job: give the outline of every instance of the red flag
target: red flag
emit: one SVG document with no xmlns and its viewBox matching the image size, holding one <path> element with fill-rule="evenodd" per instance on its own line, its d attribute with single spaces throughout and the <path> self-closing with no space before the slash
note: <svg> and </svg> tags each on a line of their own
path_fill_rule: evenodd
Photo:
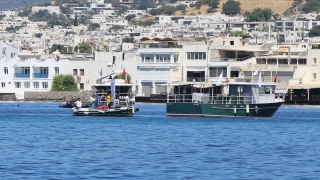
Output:
<svg viewBox="0 0 320 180">
<path fill-rule="evenodd" d="M 60 56 L 58 55 L 56 55 L 56 59 L 60 59 Z"/>
<path fill-rule="evenodd" d="M 277 82 L 277 78 L 278 76 L 276 72 L 274 79 L 275 84 Z"/>
<path fill-rule="evenodd" d="M 125 76 L 126 75 L 126 71 L 124 67 L 122 74 L 122 76 Z"/>
</svg>

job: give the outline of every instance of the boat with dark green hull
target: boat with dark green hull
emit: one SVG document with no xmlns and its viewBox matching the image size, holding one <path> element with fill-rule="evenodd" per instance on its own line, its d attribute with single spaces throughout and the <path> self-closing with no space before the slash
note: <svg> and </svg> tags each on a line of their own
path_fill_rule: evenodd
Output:
<svg viewBox="0 0 320 180">
<path fill-rule="evenodd" d="M 190 86 L 197 92 L 193 92 L 190 94 L 180 94 L 168 95 L 167 101 L 166 114 L 168 116 L 194 116 L 199 117 L 203 116 L 214 117 L 271 117 L 283 103 L 283 99 L 277 98 L 275 94 L 276 83 L 272 82 L 268 83 L 252 83 L 247 80 L 239 79 L 235 82 L 232 82 L 216 84 L 211 84 L 179 83 L 179 86 Z M 207 87 L 204 94 L 202 91 Z"/>
</svg>

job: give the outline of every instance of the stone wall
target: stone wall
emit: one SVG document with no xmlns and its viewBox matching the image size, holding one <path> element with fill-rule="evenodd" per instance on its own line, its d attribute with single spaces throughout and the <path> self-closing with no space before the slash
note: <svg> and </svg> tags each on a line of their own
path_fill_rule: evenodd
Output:
<svg viewBox="0 0 320 180">
<path fill-rule="evenodd" d="M 61 92 L 54 92 L 48 91 L 50 92 L 25 92 L 24 95 L 24 100 L 27 101 L 63 101 L 68 98 L 71 97 L 75 99 L 76 98 L 80 97 L 83 102 L 85 101 L 89 101 L 91 96 L 92 96 L 92 91 L 81 91 L 75 92 L 71 91 Z"/>
<path fill-rule="evenodd" d="M 15 101 L 16 99 L 15 93 L 0 93 L 0 101 Z"/>
</svg>

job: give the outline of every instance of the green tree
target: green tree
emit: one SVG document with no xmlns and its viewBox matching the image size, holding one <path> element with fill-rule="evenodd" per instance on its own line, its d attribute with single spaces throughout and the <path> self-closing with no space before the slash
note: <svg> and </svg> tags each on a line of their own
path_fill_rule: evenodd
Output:
<svg viewBox="0 0 320 180">
<path fill-rule="evenodd" d="M 308 34 L 309 34 L 309 37 L 313 37 L 320 36 L 320 26 L 319 25 L 317 26 L 313 26 L 311 30 L 310 30 Z"/>
<path fill-rule="evenodd" d="M 196 7 L 198 9 L 203 5 L 207 5 L 211 8 L 217 8 L 219 4 L 219 0 L 199 0 L 194 4 L 189 6 L 192 7 Z"/>
<path fill-rule="evenodd" d="M 57 50 L 61 53 L 66 53 L 67 52 L 67 48 L 63 45 L 57 44 L 53 44 L 51 48 L 51 52 L 53 52 Z"/>
<path fill-rule="evenodd" d="M 147 20 L 145 21 L 137 21 L 138 25 L 145 27 L 150 26 L 155 23 L 154 22 L 153 20 Z"/>
<path fill-rule="evenodd" d="M 246 11 L 244 15 L 245 17 L 247 22 L 266 22 L 270 20 L 271 20 L 272 14 L 273 14 L 271 9 L 267 8 L 262 9 L 260 8 L 256 8 L 251 12 Z"/>
<path fill-rule="evenodd" d="M 127 11 L 129 8 L 125 6 L 120 6 L 118 7 L 118 11 L 117 15 L 120 15 Z"/>
<path fill-rule="evenodd" d="M 134 8 L 141 10 L 146 10 L 148 8 L 152 8 L 156 6 L 156 1 L 152 0 L 134 0 L 133 3 Z"/>
<path fill-rule="evenodd" d="M 232 0 L 229 0 L 225 3 L 223 3 L 222 12 L 227 15 L 234 15 L 239 14 L 241 9 L 240 8 L 240 2 Z"/>
<path fill-rule="evenodd" d="M 124 43 L 134 43 L 135 42 L 133 37 L 125 37 L 127 38 L 123 38 L 122 41 Z"/>
<path fill-rule="evenodd" d="M 31 13 L 31 9 L 27 10 L 23 10 L 18 13 L 18 16 L 24 17 L 28 17 Z"/>
<path fill-rule="evenodd" d="M 90 24 L 88 29 L 91 31 L 93 31 L 98 28 L 100 28 L 100 24 L 98 23 L 93 23 L 91 24 Z"/>
<path fill-rule="evenodd" d="M 320 1 L 318 0 L 307 0 L 302 9 L 303 11 L 307 13 L 315 11 L 320 11 Z"/>
<path fill-rule="evenodd" d="M 76 14 L 74 22 L 74 26 L 78 26 L 77 14 Z"/>
<path fill-rule="evenodd" d="M 55 76 L 53 80 L 52 85 L 51 91 L 78 91 L 77 84 L 76 86 L 75 78 L 71 75 L 57 75 L 59 76 Z"/>
<path fill-rule="evenodd" d="M 80 43 L 79 45 L 75 47 L 75 51 L 78 51 L 79 48 L 79 52 L 82 53 L 92 54 L 92 45 L 88 44 L 87 44 L 84 42 Z"/>
<path fill-rule="evenodd" d="M 179 4 L 181 5 L 176 6 L 176 10 L 181 11 L 186 10 L 187 6 L 188 5 Z"/>
<path fill-rule="evenodd" d="M 135 14 L 132 14 L 128 15 L 124 18 L 127 20 L 131 23 L 132 21 L 136 16 Z"/>
</svg>

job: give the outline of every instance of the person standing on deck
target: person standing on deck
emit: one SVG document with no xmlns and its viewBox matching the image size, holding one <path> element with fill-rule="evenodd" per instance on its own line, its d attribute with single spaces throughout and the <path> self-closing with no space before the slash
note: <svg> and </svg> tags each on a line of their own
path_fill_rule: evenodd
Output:
<svg viewBox="0 0 320 180">
<path fill-rule="evenodd" d="M 125 98 L 125 100 L 127 107 L 128 108 L 130 104 L 130 99 L 129 95 L 126 95 Z"/>
<path fill-rule="evenodd" d="M 111 108 L 111 103 L 112 101 L 110 93 L 108 93 L 107 98 L 108 107 Z"/>
</svg>

